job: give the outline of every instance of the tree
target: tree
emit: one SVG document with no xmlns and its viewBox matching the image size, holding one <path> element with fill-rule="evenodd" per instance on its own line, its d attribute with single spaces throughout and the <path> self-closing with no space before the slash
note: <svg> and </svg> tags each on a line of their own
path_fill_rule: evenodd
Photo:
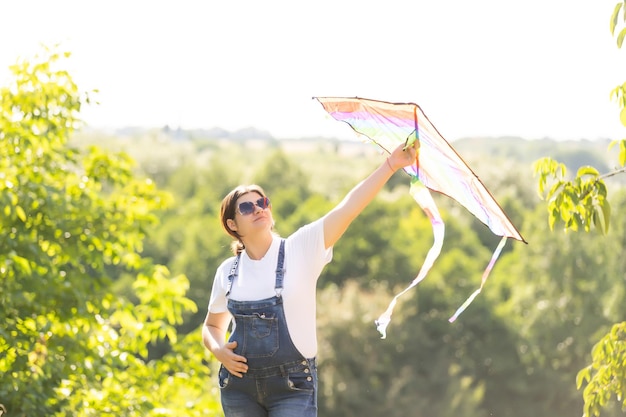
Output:
<svg viewBox="0 0 626 417">
<path fill-rule="evenodd" d="M 583 229 L 588 232 L 594 227 L 606 234 L 609 230 L 611 213 L 605 179 L 618 174 L 626 172 L 626 139 L 612 141 L 608 148 L 619 146 L 619 167 L 610 173 L 601 175 L 595 167 L 581 167 L 574 178 L 568 180 L 565 165 L 550 158 L 543 158 L 535 163 L 535 173 L 539 175 L 539 192 L 543 196 L 549 179 L 555 181 L 545 195 L 548 201 L 549 223 L 552 230 L 560 220 L 564 223 L 565 231 Z M 579 372 L 576 379 L 576 385 L 580 389 L 584 382 L 588 383 L 583 392 L 584 406 L 584 417 L 599 416 L 602 408 L 606 407 L 612 395 L 622 402 L 622 409 L 626 411 L 626 330 L 626 321 L 614 325 L 610 332 L 600 339 L 592 350 L 592 363 Z M 620 23 L 626 22 L 626 0 L 617 3 L 613 10 L 610 21 L 610 33 L 615 36 Z M 620 107 L 620 120 L 626 127 L 626 82 L 613 90 L 610 95 L 617 100 Z M 621 49 L 626 33 L 626 26 L 617 33 L 617 46 Z"/>
<path fill-rule="evenodd" d="M 78 117 L 82 105 L 90 100 L 89 95 L 82 94 L 61 64 L 70 54 L 47 49 L 32 60 L 21 60 L 11 67 L 14 79 L 9 86 L 0 89 L 0 228 L 5 238 L 0 241 L 0 358 L 0 410 L 12 416 L 58 415 L 93 416 L 159 416 L 185 409 L 187 415 L 215 415 L 217 408 L 215 397 L 204 392 L 208 368 L 202 363 L 204 354 L 199 340 L 179 339 L 174 326 L 181 323 L 183 312 L 196 310 L 196 305 L 184 296 L 189 283 L 184 275 L 171 276 L 168 269 L 142 256 L 143 240 L 157 221 L 155 213 L 171 203 L 169 196 L 158 190 L 150 179 L 134 177 L 132 160 L 124 153 L 106 153 L 95 147 L 82 152 L 67 145 L 68 139 L 81 124 Z M 135 304 L 113 293 L 112 283 L 121 273 L 132 274 Z M 175 346 L 171 352 L 159 361 L 147 361 L 149 344 L 167 339 Z M 186 410 L 191 402 L 197 405 L 190 411 Z"/>
</svg>

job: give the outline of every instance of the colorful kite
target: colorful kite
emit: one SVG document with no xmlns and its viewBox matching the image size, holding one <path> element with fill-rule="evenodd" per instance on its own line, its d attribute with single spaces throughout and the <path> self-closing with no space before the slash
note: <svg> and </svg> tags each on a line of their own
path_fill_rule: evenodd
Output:
<svg viewBox="0 0 626 417">
<path fill-rule="evenodd" d="M 386 336 L 386 329 L 398 298 L 423 280 L 440 253 L 443 243 L 445 226 L 429 190 L 432 190 L 448 196 L 460 203 L 489 228 L 495 234 L 502 237 L 491 259 L 483 273 L 480 287 L 463 304 L 448 321 L 453 322 L 467 307 L 481 291 L 492 268 L 508 238 L 512 238 L 526 243 L 522 236 L 481 181 L 431 123 L 417 104 L 411 103 L 394 103 L 360 98 L 314 97 L 334 119 L 347 123 L 353 130 L 367 138 L 389 154 L 401 143 L 410 144 L 415 140 L 419 141 L 418 157 L 414 165 L 404 168 L 411 178 L 410 193 L 427 215 L 432 224 L 434 241 L 418 274 L 408 287 L 394 297 L 386 311 L 376 321 L 377 328 L 384 340 Z"/>
</svg>

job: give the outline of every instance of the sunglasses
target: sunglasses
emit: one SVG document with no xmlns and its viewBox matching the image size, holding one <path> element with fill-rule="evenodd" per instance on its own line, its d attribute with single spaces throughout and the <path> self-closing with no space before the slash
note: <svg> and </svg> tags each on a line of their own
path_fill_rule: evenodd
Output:
<svg viewBox="0 0 626 417">
<path fill-rule="evenodd" d="M 263 197 L 254 202 L 243 202 L 238 205 L 238 210 L 239 214 L 244 215 L 249 215 L 255 212 L 257 206 L 263 209 L 267 209 L 270 205 L 270 201 L 268 197 Z"/>
</svg>

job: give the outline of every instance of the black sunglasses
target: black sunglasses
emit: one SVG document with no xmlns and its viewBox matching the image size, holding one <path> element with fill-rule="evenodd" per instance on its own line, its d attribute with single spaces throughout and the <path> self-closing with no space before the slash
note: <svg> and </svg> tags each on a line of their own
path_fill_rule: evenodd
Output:
<svg viewBox="0 0 626 417">
<path fill-rule="evenodd" d="M 255 212 L 257 206 L 262 209 L 266 209 L 270 206 L 270 202 L 269 198 L 265 197 L 261 197 L 255 202 L 243 202 L 238 205 L 238 210 L 239 214 L 244 215 L 249 215 Z"/>
</svg>

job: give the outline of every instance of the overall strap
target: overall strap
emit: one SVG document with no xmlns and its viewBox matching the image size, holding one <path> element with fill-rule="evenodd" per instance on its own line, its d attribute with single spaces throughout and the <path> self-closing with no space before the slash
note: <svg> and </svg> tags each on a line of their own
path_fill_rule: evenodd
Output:
<svg viewBox="0 0 626 417">
<path fill-rule="evenodd" d="M 281 296 L 283 288 L 283 282 L 285 270 L 284 267 L 284 261 L 285 249 L 284 251 L 285 243 L 285 239 L 281 239 L 281 243 L 280 245 L 277 264 L 276 275 L 276 281 L 275 286 L 276 296 L 279 297 Z"/>
<path fill-rule="evenodd" d="M 225 296 L 228 297 L 230 293 L 234 279 L 237 275 L 237 267 L 240 259 L 241 253 L 238 253 L 236 257 L 233 262 L 228 278 L 228 283 Z"/>
</svg>

